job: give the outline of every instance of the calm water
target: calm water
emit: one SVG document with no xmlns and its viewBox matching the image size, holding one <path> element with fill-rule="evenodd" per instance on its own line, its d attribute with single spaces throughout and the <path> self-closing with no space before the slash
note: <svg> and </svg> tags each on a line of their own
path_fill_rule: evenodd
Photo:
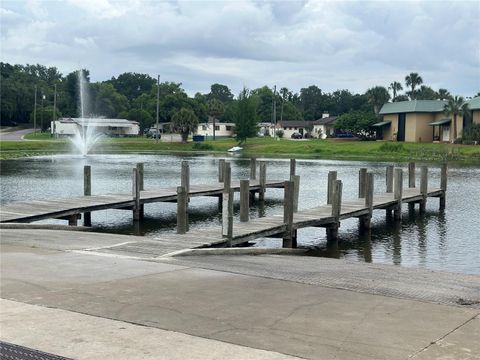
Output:
<svg viewBox="0 0 480 360">
<path fill-rule="evenodd" d="M 325 228 L 309 228 L 299 230 L 298 237 L 299 246 L 311 248 L 311 255 L 353 259 L 363 261 L 468 273 L 480 274 L 480 167 L 455 167 L 449 168 L 449 174 L 446 211 L 438 211 L 438 199 L 429 199 L 425 217 L 409 216 L 408 211 L 404 205 L 404 219 L 399 225 L 386 220 L 384 211 L 374 211 L 373 228 L 370 234 L 359 234 L 357 219 L 342 222 L 338 247 L 327 246 Z M 181 160 L 185 159 L 190 161 L 192 183 L 210 183 L 217 177 L 217 158 L 208 156 L 132 155 L 95 155 L 84 158 L 64 156 L 43 157 L 1 161 L 1 204 L 28 199 L 43 199 L 81 195 L 83 191 L 83 165 L 88 164 L 92 166 L 93 194 L 131 191 L 131 169 L 138 162 L 145 162 L 145 188 L 179 185 Z M 385 191 L 384 175 L 386 163 L 315 160 L 298 160 L 297 172 L 301 177 L 300 208 L 307 208 L 326 203 L 326 182 L 328 170 L 338 170 L 338 176 L 344 183 L 344 199 L 354 199 L 357 195 L 359 167 L 366 167 L 375 173 L 375 192 Z M 96 231 L 143 235 L 154 239 L 159 233 L 174 232 L 176 204 L 148 204 L 145 208 L 146 218 L 137 225 L 133 224 L 131 211 L 114 210 L 100 211 L 92 214 L 93 225 Z M 221 223 L 215 198 L 193 198 L 191 202 L 191 230 Z M 265 204 L 261 209 L 256 203 L 251 209 L 251 217 L 282 213 L 283 189 L 268 189 Z M 289 173 L 289 160 L 268 159 L 267 178 L 285 180 Z M 247 178 L 249 173 L 249 160 L 232 156 L 232 177 L 237 178 Z M 439 169 L 432 166 L 430 173 L 430 185 L 439 184 Z M 279 239 L 264 239 L 257 241 L 257 245 L 281 246 Z M 238 220 L 238 202 L 234 210 Z M 401 167 L 406 171 L 406 164 L 395 164 Z M 58 220 L 50 220 L 54 222 L 66 223 Z"/>
</svg>

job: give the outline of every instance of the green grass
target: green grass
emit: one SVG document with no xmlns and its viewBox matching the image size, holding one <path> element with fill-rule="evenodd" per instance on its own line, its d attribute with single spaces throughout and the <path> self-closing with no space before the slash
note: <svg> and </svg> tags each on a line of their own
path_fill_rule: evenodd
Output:
<svg viewBox="0 0 480 360">
<path fill-rule="evenodd" d="M 296 141 L 285 139 L 277 140 L 270 138 L 255 138 L 249 140 L 243 145 L 244 149 L 243 154 L 247 156 L 296 157 L 312 158 L 393 161 L 419 160 L 428 161 L 448 160 L 480 163 L 480 146 L 424 143 L 425 144 L 409 143 L 356 141 L 320 140 Z M 106 138 L 101 140 L 96 148 L 96 153 L 157 153 L 180 152 L 209 153 L 224 153 L 230 148 L 239 144 L 235 139 L 221 139 L 199 143 L 190 142 L 186 144 L 160 142 L 156 144 L 154 139 L 139 137 L 133 138 Z M 26 138 L 33 141 L 0 141 L 0 159 L 41 154 L 70 151 L 70 145 L 68 139 L 52 139 L 49 134 L 29 134 Z"/>
</svg>

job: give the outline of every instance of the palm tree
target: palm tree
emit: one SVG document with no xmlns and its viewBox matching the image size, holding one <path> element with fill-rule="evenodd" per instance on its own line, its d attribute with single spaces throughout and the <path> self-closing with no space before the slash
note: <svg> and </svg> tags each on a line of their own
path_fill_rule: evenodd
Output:
<svg viewBox="0 0 480 360">
<path fill-rule="evenodd" d="M 391 83 L 388 89 L 392 90 L 393 94 L 392 102 L 393 101 L 395 101 L 397 97 L 397 92 L 403 90 L 401 83 L 395 81 Z"/>
<path fill-rule="evenodd" d="M 406 86 L 411 88 L 411 91 L 409 92 L 410 98 L 411 100 L 415 99 L 415 87 L 422 84 L 423 83 L 423 79 L 417 74 L 419 73 L 411 73 L 405 77 L 405 80 Z"/>
<path fill-rule="evenodd" d="M 452 142 L 456 140 L 457 136 L 457 116 L 462 116 L 468 109 L 468 105 L 462 96 L 455 96 L 449 98 L 447 103 L 444 107 L 444 113 L 448 116 L 453 116 L 453 137 Z"/>
<path fill-rule="evenodd" d="M 213 140 L 215 140 L 215 135 L 216 119 L 220 117 L 224 114 L 225 110 L 224 104 L 219 100 L 215 98 L 208 101 L 207 106 L 208 113 L 213 119 Z"/>
<path fill-rule="evenodd" d="M 447 89 L 441 88 L 440 88 L 437 93 L 438 99 L 443 100 L 448 100 L 451 96 L 451 95 Z"/>
<path fill-rule="evenodd" d="M 198 119 L 194 112 L 191 109 L 183 108 L 181 110 L 175 113 L 172 117 L 172 121 L 174 129 L 181 134 L 182 138 L 182 142 L 187 143 L 188 135 L 196 130 L 198 125 Z"/>
<path fill-rule="evenodd" d="M 379 86 L 378 86 L 368 89 L 366 93 L 368 102 L 373 106 L 375 114 L 378 115 L 379 112 L 382 105 L 388 102 L 390 98 L 390 95 L 385 87 Z"/>
</svg>

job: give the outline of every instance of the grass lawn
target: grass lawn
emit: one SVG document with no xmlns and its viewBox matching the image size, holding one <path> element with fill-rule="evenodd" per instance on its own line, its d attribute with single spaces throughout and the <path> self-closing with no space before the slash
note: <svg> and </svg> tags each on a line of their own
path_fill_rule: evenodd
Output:
<svg viewBox="0 0 480 360">
<path fill-rule="evenodd" d="M 445 160 L 480 163 L 480 146 L 424 143 L 409 143 L 362 141 L 341 141 L 333 139 L 321 140 L 306 140 L 308 141 L 286 139 L 276 140 L 272 138 L 254 138 L 249 140 L 243 145 L 244 149 L 243 154 L 247 156 L 296 157 L 334 159 L 375 160 L 395 160 L 399 161 L 416 160 L 432 161 Z M 100 140 L 95 152 L 102 153 L 153 153 L 172 152 L 223 153 L 239 143 L 233 139 L 219 139 L 215 141 L 210 140 L 200 143 L 190 142 L 186 144 L 160 142 L 156 144 L 154 139 L 139 137 L 133 138 L 107 138 Z M 0 159 L 8 158 L 69 151 L 71 146 L 67 138 L 54 139 L 47 133 L 39 133 L 35 134 L 27 134 L 26 139 L 33 141 L 0 141 Z"/>
</svg>

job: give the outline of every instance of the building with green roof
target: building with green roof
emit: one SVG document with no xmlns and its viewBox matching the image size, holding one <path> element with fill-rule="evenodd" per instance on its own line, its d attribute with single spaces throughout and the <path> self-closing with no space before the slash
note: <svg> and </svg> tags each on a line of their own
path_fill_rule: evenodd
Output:
<svg viewBox="0 0 480 360">
<path fill-rule="evenodd" d="M 453 139 L 453 119 L 445 114 L 444 109 L 448 101 L 442 100 L 414 100 L 410 101 L 405 101 L 389 103 L 385 103 L 378 114 L 383 115 L 383 121 L 374 125 L 377 129 L 377 138 L 386 140 L 416 142 L 428 142 L 437 141 L 448 142 Z M 470 111 L 462 117 L 457 117 L 457 132 L 461 136 L 463 129 L 471 123 L 476 123 L 480 124 L 480 96 L 467 101 Z"/>
</svg>

